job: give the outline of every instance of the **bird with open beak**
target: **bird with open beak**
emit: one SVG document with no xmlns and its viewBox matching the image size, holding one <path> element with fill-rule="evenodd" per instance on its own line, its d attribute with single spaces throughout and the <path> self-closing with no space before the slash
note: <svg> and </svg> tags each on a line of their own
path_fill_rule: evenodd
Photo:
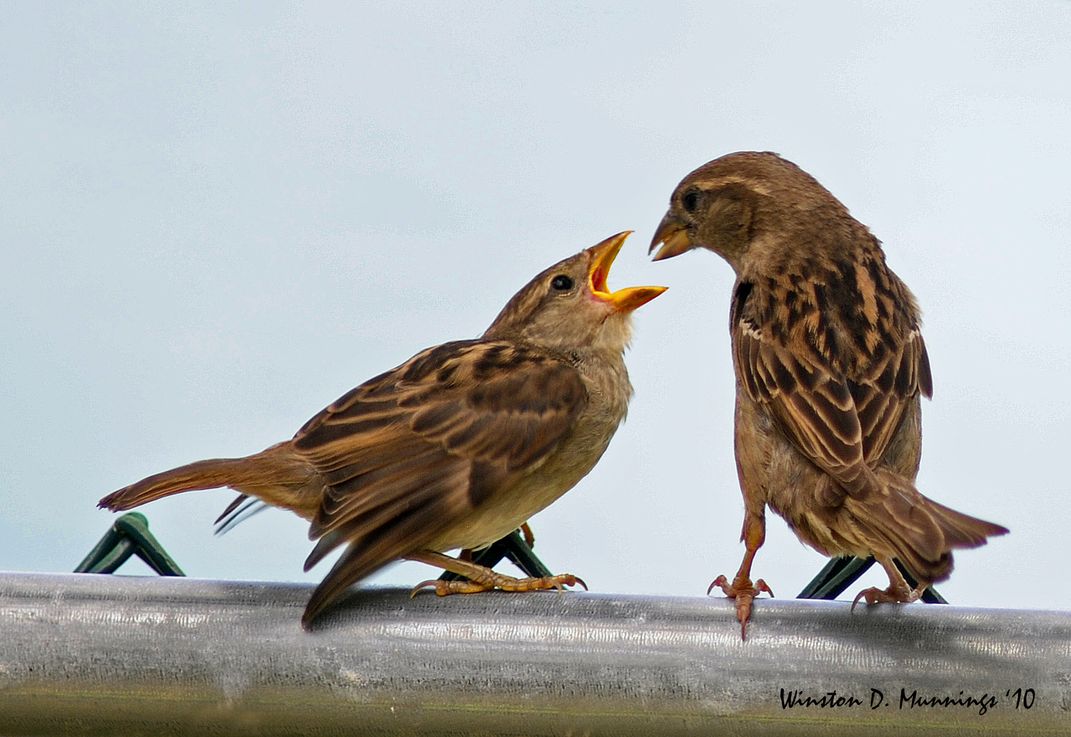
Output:
<svg viewBox="0 0 1071 737">
<path fill-rule="evenodd" d="M 853 602 L 912 602 L 933 582 L 948 579 L 953 566 L 952 549 L 981 546 L 988 536 L 1005 534 L 1006 528 L 959 513 L 922 495 L 914 486 L 921 455 L 920 395 L 932 395 L 930 367 L 920 330 L 920 313 L 913 294 L 888 267 L 879 241 L 831 193 L 798 166 L 772 153 L 740 152 L 717 158 L 687 175 L 673 191 L 669 208 L 651 241 L 656 261 L 702 247 L 723 257 L 737 273 L 730 307 L 730 333 L 736 381 L 735 451 L 745 510 L 742 537 L 747 552 L 733 582 L 720 575 L 712 584 L 734 599 L 744 637 L 753 599 L 761 592 L 773 593 L 762 579 L 751 582 L 752 561 L 764 541 L 766 505 L 784 518 L 800 540 L 826 555 L 874 556 L 890 577 L 888 589 L 864 589 Z M 911 590 L 893 560 L 904 564 L 920 584 Z"/>
<path fill-rule="evenodd" d="M 656 285 L 611 291 L 606 284 L 611 265 L 630 232 L 622 232 L 543 271 L 516 294 L 479 339 L 449 342 L 420 352 L 401 365 L 356 387 L 307 422 L 291 439 L 244 458 L 205 460 L 159 473 L 105 496 L 98 505 L 113 510 L 126 510 L 171 494 L 226 486 L 268 504 L 288 509 L 310 521 L 310 538 L 318 541 L 305 563 L 306 571 L 341 545 L 345 551 L 310 598 L 302 620 L 306 627 L 352 585 L 396 559 L 418 560 L 463 576 L 464 580 L 423 582 L 441 595 L 500 589 L 518 592 L 583 584 L 571 573 L 541 578 L 513 578 L 444 552 L 481 548 L 508 534 L 578 483 L 596 465 L 625 416 L 632 389 L 622 355 L 629 343 L 631 313 L 666 290 Z"/>
</svg>

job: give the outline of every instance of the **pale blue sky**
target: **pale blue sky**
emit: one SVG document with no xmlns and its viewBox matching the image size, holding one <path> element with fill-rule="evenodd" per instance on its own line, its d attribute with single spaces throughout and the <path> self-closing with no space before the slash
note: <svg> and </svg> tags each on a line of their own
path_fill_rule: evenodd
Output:
<svg viewBox="0 0 1071 737">
<path fill-rule="evenodd" d="M 1011 527 L 1011 535 L 957 556 L 957 572 L 940 589 L 953 603 L 1071 609 L 1071 592 L 1047 574 L 1068 557 L 1071 498 L 1064 465 L 1071 417 L 1066 374 L 1071 361 L 1071 184 L 1071 3 L 1005 2 L 590 4 L 358 4 L 1 3 L 0 8 L 0 228 L 4 281 L 0 300 L 0 569 L 68 572 L 101 535 L 113 516 L 94 508 L 97 498 L 144 475 L 199 458 L 251 453 L 285 438 L 336 396 L 431 344 L 480 334 L 512 292 L 543 267 L 624 228 L 635 229 L 610 283 L 666 283 L 672 290 L 640 311 L 630 363 L 636 395 L 629 418 L 596 471 L 534 522 L 538 552 L 552 568 L 579 573 L 595 591 L 702 595 L 710 579 L 739 565 L 742 508 L 732 456 L 733 385 L 726 326 L 731 270 L 710 253 L 650 264 L 645 248 L 678 179 L 706 160 L 739 149 L 776 150 L 814 174 L 884 241 L 890 263 L 921 300 L 935 383 L 935 399 L 924 406 L 925 449 L 919 487 L 942 503 Z M 303 522 L 280 511 L 259 515 L 228 535 L 213 538 L 211 522 L 231 496 L 221 491 L 184 495 L 146 508 L 153 529 L 188 573 L 201 577 L 318 581 L 328 565 L 300 573 L 309 546 Z M 754 570 L 782 596 L 794 596 L 825 563 L 774 517 Z M 375 581 L 411 585 L 433 572 L 407 563 L 385 570 Z"/>
</svg>

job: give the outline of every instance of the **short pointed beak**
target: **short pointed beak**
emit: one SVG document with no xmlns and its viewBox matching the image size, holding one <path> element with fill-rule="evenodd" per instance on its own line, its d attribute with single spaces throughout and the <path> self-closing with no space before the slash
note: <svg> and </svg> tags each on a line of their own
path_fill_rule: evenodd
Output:
<svg viewBox="0 0 1071 737">
<path fill-rule="evenodd" d="M 666 291 L 667 287 L 661 286 L 652 286 L 630 287 L 610 292 L 607 283 L 608 274 L 614 260 L 632 231 L 623 231 L 603 241 L 590 249 L 593 255 L 589 271 L 589 286 L 593 295 L 612 304 L 616 310 L 625 312 L 634 310 Z"/>
<path fill-rule="evenodd" d="M 673 257 L 690 250 L 694 245 L 687 231 L 685 224 L 672 213 L 667 213 L 660 223 L 652 239 L 648 253 L 654 252 L 659 243 L 662 247 L 655 253 L 653 260 L 658 261 Z"/>
</svg>

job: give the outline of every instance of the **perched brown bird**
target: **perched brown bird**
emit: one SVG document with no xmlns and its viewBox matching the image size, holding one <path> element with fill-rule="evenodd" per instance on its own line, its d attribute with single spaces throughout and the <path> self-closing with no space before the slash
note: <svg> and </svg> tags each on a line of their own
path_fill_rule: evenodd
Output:
<svg viewBox="0 0 1071 737">
<path fill-rule="evenodd" d="M 312 595 L 302 620 L 305 627 L 351 585 L 392 561 L 402 558 L 424 562 L 462 575 L 468 580 L 424 582 L 441 595 L 498 589 L 521 591 L 576 585 L 578 578 L 568 574 L 539 579 L 515 579 L 467 561 L 442 554 L 446 550 L 480 548 L 508 534 L 579 482 L 597 463 L 625 415 L 632 391 L 622 354 L 630 341 L 630 313 L 665 290 L 664 286 L 634 287 L 611 292 L 606 285 L 610 267 L 630 232 L 623 232 L 545 270 L 518 292 L 479 339 L 450 342 L 421 352 L 403 364 L 356 387 L 306 423 L 293 438 L 248 457 L 201 461 L 156 474 L 101 499 L 99 506 L 122 511 L 178 492 L 227 486 L 266 503 L 291 510 L 311 522 L 309 539 L 319 539 L 305 563 L 306 571 L 341 544 L 347 549 Z"/>
<path fill-rule="evenodd" d="M 887 266 L 879 241 L 826 189 L 800 168 L 772 153 L 739 152 L 713 160 L 686 176 L 674 190 L 669 209 L 651 241 L 658 261 L 701 246 L 722 256 L 736 272 L 730 314 L 731 346 L 736 377 L 735 452 L 745 508 L 742 536 L 747 552 L 732 584 L 722 575 L 713 583 L 735 600 L 744 636 L 752 600 L 761 590 L 772 594 L 763 580 L 751 583 L 752 560 L 764 540 L 766 505 L 784 518 L 800 540 L 826 555 L 874 556 L 889 574 L 889 588 L 863 590 L 853 602 L 912 602 L 928 584 L 948 579 L 953 566 L 952 549 L 981 546 L 988 536 L 1007 533 L 1005 528 L 956 512 L 922 495 L 914 486 L 921 455 L 920 395 L 932 396 L 930 367 L 920 330 L 920 313 L 913 294 Z M 912 591 L 893 563 L 899 559 L 921 584 Z"/>
</svg>

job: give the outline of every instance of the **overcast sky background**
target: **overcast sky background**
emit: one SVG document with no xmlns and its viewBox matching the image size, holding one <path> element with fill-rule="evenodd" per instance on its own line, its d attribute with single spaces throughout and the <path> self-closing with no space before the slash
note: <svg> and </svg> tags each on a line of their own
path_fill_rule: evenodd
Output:
<svg viewBox="0 0 1071 737">
<path fill-rule="evenodd" d="M 575 489 L 533 520 L 538 553 L 551 568 L 584 576 L 593 591 L 702 596 L 710 580 L 740 564 L 742 507 L 732 453 L 733 382 L 726 325 L 732 270 L 709 252 L 651 264 L 645 250 L 677 181 L 706 160 L 740 149 L 775 150 L 814 174 L 883 240 L 891 267 L 912 287 L 923 308 L 936 394 L 924 407 L 924 454 L 918 487 L 941 502 L 1012 529 L 983 549 L 958 553 L 954 578 L 938 588 L 953 604 L 1071 609 L 1071 591 L 1050 573 L 1068 560 L 1071 315 L 1071 2 L 974 2 L 951 3 L 743 3 L 548 5 L 364 4 L 1 3 L 0 13 L 0 569 L 69 572 L 106 530 L 114 515 L 94 509 L 98 497 L 145 475 L 200 458 L 250 454 L 285 438 L 343 392 L 428 346 L 481 333 L 509 297 L 539 270 L 622 229 L 636 229 L 611 275 L 612 287 L 661 282 L 672 289 L 639 311 L 629 364 L 636 393 L 629 416 L 599 466 Z M 188 574 L 205 578 L 319 581 L 330 565 L 300 572 L 310 547 L 304 522 L 279 510 L 261 514 L 220 538 L 210 524 L 232 495 L 214 491 L 183 495 L 145 507 L 153 531 Z M 782 597 L 794 597 L 825 563 L 773 516 L 754 570 Z M 400 564 L 372 581 L 409 586 L 435 573 L 419 564 Z"/>
</svg>

